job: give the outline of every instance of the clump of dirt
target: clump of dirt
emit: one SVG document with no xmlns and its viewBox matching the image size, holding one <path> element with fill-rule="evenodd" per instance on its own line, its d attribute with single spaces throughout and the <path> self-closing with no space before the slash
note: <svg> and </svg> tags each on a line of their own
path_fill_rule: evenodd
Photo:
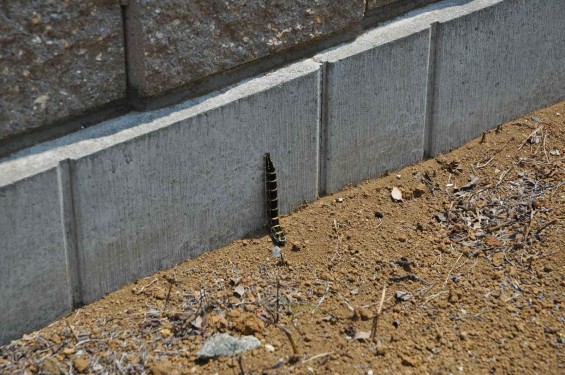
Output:
<svg viewBox="0 0 565 375">
<path fill-rule="evenodd" d="M 42 329 L 0 348 L 0 371 L 7 373 L 136 373 L 159 374 L 221 373 L 419 373 L 563 373 L 565 336 L 562 306 L 565 291 L 564 264 L 564 202 L 565 102 L 503 125 L 455 151 L 325 197 L 282 219 L 289 243 L 283 250 L 283 259 L 273 257 L 270 237 L 264 231 L 132 284 Z M 218 332 L 256 336 L 263 345 L 236 357 L 224 357 L 203 361 L 197 355 L 204 341 Z"/>
</svg>

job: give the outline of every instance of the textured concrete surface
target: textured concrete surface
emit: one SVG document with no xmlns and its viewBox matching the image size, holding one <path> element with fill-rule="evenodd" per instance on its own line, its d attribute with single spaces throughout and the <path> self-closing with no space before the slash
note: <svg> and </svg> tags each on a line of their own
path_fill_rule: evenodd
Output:
<svg viewBox="0 0 565 375">
<path fill-rule="evenodd" d="M 150 96 L 178 87 L 239 65 L 339 31 L 361 22 L 365 8 L 365 0 L 340 1 L 336 0 L 257 0 L 251 1 L 199 0 L 195 1 L 173 0 L 130 0 L 127 16 L 129 63 L 132 86 L 137 89 L 141 96 Z"/>
<path fill-rule="evenodd" d="M 0 184 L 0 341 L 0 345 L 25 333 L 42 327 L 71 310 L 68 279 L 67 274 L 65 248 L 59 198 L 57 170 L 53 168 L 28 178 L 6 185 Z"/>
<path fill-rule="evenodd" d="M 323 121 L 323 152 L 325 158 L 322 170 L 322 181 L 326 193 L 335 192 L 349 183 L 355 183 L 381 174 L 387 170 L 393 170 L 422 159 L 425 118 L 426 79 L 429 33 L 425 25 L 398 27 L 391 25 L 365 34 L 354 42 L 317 57 L 326 62 L 327 70 L 325 75 L 327 116 Z"/>
<path fill-rule="evenodd" d="M 310 61 L 284 69 L 261 79 L 249 82 L 231 92 L 212 98 L 205 112 L 200 105 L 156 120 L 155 125 L 164 127 L 145 133 L 75 161 L 73 183 L 76 210 L 79 257 L 83 288 L 82 293 L 83 301 L 88 303 L 126 283 L 228 243 L 266 224 L 266 213 L 264 203 L 264 154 L 270 151 L 279 173 L 279 195 L 281 211 L 287 213 L 305 201 L 313 201 L 317 194 L 319 90 L 319 66 Z"/>
<path fill-rule="evenodd" d="M 118 1 L 99 0 L 86 2 L 25 0 L 21 1 L 4 1 L 0 3 L 0 92 L 0 140 L 40 127 L 51 125 L 58 121 L 84 113 L 125 96 L 125 86 L 126 82 L 121 13 Z"/>
<path fill-rule="evenodd" d="M 507 1 L 475 1 L 485 7 L 464 16 L 440 23 L 437 30 L 435 80 L 431 134 L 429 154 L 434 155 L 458 146 L 498 124 L 565 98 L 565 5 L 562 0 L 545 0 L 541 2 L 525 0 Z"/>
<path fill-rule="evenodd" d="M 0 243 L 0 299 L 1 343 L 21 334 L 42 326 L 69 311 L 73 302 L 89 302 L 127 282 L 224 244 L 264 225 L 267 221 L 264 204 L 264 153 L 271 152 L 280 178 L 279 189 L 281 212 L 287 213 L 305 201 L 313 201 L 317 195 L 320 78 L 319 63 L 305 61 L 195 100 L 152 112 L 134 113 L 22 151 L 0 161 L 0 208 L 0 236 L 9 240 Z"/>
</svg>

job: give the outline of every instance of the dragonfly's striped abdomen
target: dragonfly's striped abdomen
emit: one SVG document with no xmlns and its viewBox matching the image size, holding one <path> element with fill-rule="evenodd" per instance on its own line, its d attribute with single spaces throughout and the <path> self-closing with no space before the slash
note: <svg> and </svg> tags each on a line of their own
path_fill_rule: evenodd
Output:
<svg viewBox="0 0 565 375">
<path fill-rule="evenodd" d="M 284 246 L 286 243 L 285 233 L 280 225 L 278 207 L 277 175 L 269 153 L 267 153 L 265 157 L 266 163 L 266 192 L 267 206 L 269 221 L 269 228 L 271 237 L 274 243 L 279 246 Z"/>
</svg>

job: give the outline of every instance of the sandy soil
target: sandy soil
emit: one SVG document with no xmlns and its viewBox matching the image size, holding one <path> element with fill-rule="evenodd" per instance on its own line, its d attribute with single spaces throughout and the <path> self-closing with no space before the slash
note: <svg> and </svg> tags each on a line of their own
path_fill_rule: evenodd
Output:
<svg viewBox="0 0 565 375">
<path fill-rule="evenodd" d="M 483 374 L 565 374 L 565 329 L 562 305 L 565 291 L 565 238 L 563 220 L 565 213 L 565 102 L 505 124 L 450 153 L 355 186 L 302 207 L 281 220 L 289 243 L 283 250 L 284 262 L 272 256 L 272 244 L 265 230 L 127 286 L 49 326 L 0 348 L 0 373 L 109 373 L 188 374 L 192 373 L 249 374 L 305 373 L 376 374 L 384 373 Z M 256 336 L 263 345 L 242 355 L 201 361 L 196 355 L 205 340 L 217 332 Z M 403 200 L 394 200 L 395 188 L 399 189 Z"/>
</svg>

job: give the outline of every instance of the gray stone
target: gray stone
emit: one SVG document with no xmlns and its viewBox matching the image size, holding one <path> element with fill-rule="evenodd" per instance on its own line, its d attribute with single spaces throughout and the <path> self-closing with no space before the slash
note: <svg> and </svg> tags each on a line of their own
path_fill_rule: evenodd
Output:
<svg viewBox="0 0 565 375">
<path fill-rule="evenodd" d="M 61 215 L 57 170 L 52 168 L 25 179 L 5 184 L 0 183 L 0 334 L 0 344 L 4 344 L 20 336 L 24 333 L 43 327 L 52 321 L 71 311 L 71 307 L 66 262 L 65 245 Z"/>
<path fill-rule="evenodd" d="M 174 0 L 131 0 L 128 9 L 128 20 L 127 25 L 131 83 L 144 98 L 199 80 L 242 64 L 343 30 L 361 22 L 364 12 L 365 0 L 340 1 L 336 0 L 265 0 L 243 1 L 203 0 L 194 1 Z"/>
<path fill-rule="evenodd" d="M 259 340 L 253 336 L 234 337 L 226 333 L 218 333 L 208 339 L 203 343 L 202 347 L 198 353 L 198 356 L 202 358 L 213 358 L 223 356 L 232 356 L 259 347 L 261 344 Z"/>
<path fill-rule="evenodd" d="M 323 126 L 325 157 L 322 173 L 322 184 L 326 193 L 333 193 L 349 183 L 355 183 L 421 160 L 423 153 L 423 140 L 425 120 L 426 79 L 429 32 L 426 24 L 413 26 L 409 24 L 401 27 L 392 24 L 366 33 L 354 42 L 317 57 L 327 65 L 326 82 L 327 108 Z"/>
<path fill-rule="evenodd" d="M 124 97 L 126 83 L 122 25 L 119 2 L 103 0 L 87 2 L 73 1 L 69 2 L 33 0 L 4 1 L 0 7 L 0 86 L 2 91 L 0 95 L 0 140 L 40 127 L 45 127 Z"/>
<path fill-rule="evenodd" d="M 505 1 L 474 1 L 480 5 L 480 8 L 469 14 L 440 23 L 437 30 L 435 80 L 430 148 L 428 154 L 433 155 L 458 146 L 503 122 L 556 102 L 565 99 L 565 7 L 562 0 L 546 0 L 542 2 L 525 0 Z"/>
<path fill-rule="evenodd" d="M 176 111 L 129 130 L 129 137 L 76 160 L 73 164 L 73 192 L 77 222 L 77 243 L 83 288 L 82 295 L 84 302 L 88 303 L 131 281 L 228 243 L 265 224 L 267 219 L 264 203 L 264 154 L 270 151 L 277 168 L 281 213 L 287 213 L 302 203 L 316 199 L 318 167 L 319 65 L 309 61 L 291 66 L 261 78 L 251 80 L 223 93 L 216 93 L 192 107 Z"/>
</svg>

